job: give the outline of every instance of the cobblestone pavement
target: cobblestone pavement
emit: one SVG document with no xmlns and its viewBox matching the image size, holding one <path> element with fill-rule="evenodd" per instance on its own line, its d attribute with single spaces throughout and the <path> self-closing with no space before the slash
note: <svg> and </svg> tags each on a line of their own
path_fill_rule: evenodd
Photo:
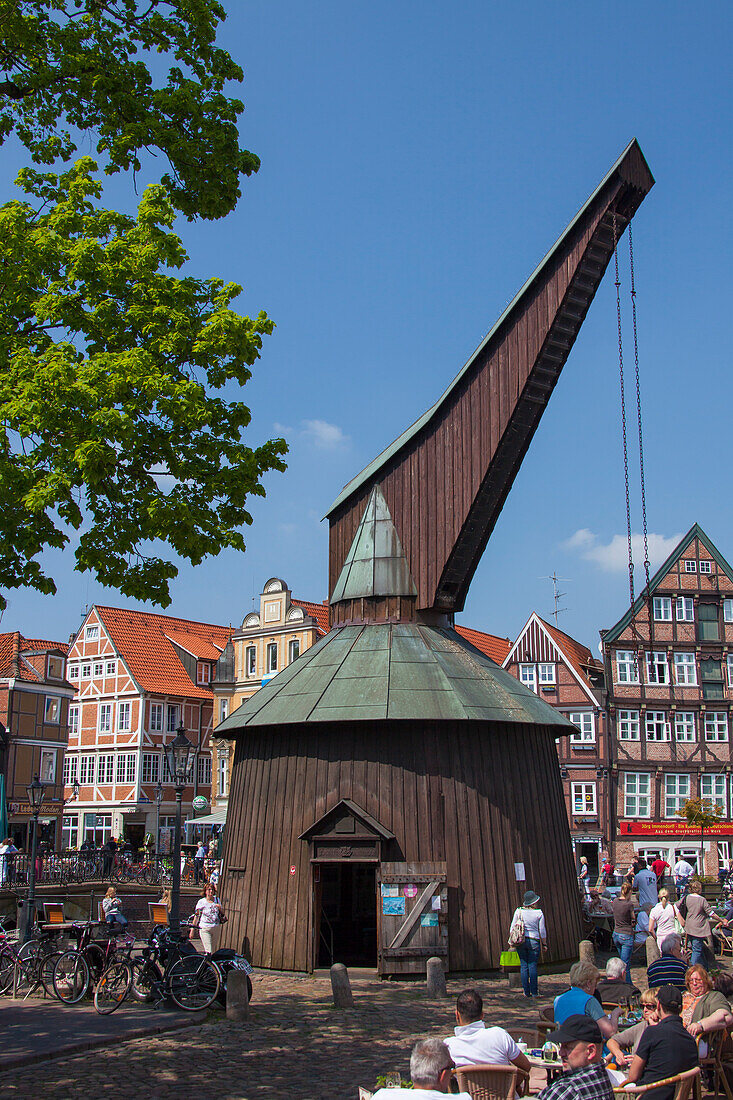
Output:
<svg viewBox="0 0 733 1100">
<path fill-rule="evenodd" d="M 484 998 L 486 1019 L 532 1038 L 539 1007 L 568 987 L 565 973 L 541 977 L 539 1002 L 526 1000 L 520 991 L 508 990 L 506 980 L 465 977 L 449 981 L 447 1000 L 428 999 L 424 983 L 380 982 L 372 978 L 353 975 L 354 1009 L 338 1010 L 332 1006 L 329 978 L 265 974 L 256 976 L 250 1022 L 241 1026 L 227 1023 L 222 1013 L 212 1012 L 203 1027 L 131 1041 L 73 1057 L 53 1059 L 31 1068 L 3 1073 L 3 1100 L 19 1100 L 36 1092 L 42 1080 L 44 1100 L 110 1095 L 114 1100 L 140 1100 L 209 1094 L 219 1100 L 342 1100 L 356 1097 L 359 1083 L 373 1088 L 377 1073 L 398 1069 L 409 1080 L 409 1052 L 416 1039 L 428 1036 L 444 1037 L 452 1031 L 454 998 L 462 988 L 475 986 Z M 638 984 L 645 985 L 643 969 L 633 973 Z"/>
</svg>

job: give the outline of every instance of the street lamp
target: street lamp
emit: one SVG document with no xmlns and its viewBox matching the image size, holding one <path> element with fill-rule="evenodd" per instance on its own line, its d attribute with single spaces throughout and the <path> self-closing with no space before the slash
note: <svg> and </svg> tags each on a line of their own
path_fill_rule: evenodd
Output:
<svg viewBox="0 0 733 1100">
<path fill-rule="evenodd" d="M 78 780 L 75 780 L 72 786 L 72 793 L 68 798 L 63 800 L 63 805 L 64 807 L 73 801 L 77 800 L 79 795 L 80 787 Z"/>
<path fill-rule="evenodd" d="M 169 777 L 174 785 L 176 793 L 176 819 L 174 843 L 172 876 L 171 907 L 169 917 L 169 927 L 174 934 L 180 934 L 181 820 L 183 791 L 190 777 L 195 756 L 195 748 L 186 736 L 184 728 L 181 723 L 173 741 L 163 748 Z"/>
<path fill-rule="evenodd" d="M 45 790 L 37 774 L 32 781 L 26 788 L 29 804 L 33 819 L 33 827 L 31 861 L 29 872 L 29 888 L 24 917 L 23 943 L 27 942 L 31 938 L 35 903 L 36 864 L 37 850 L 38 817 L 42 806 Z"/>
<path fill-rule="evenodd" d="M 163 797 L 163 788 L 162 784 L 159 780 L 154 789 L 156 808 L 156 825 L 155 848 L 155 856 L 157 861 L 159 854 L 160 824 L 160 808 Z"/>
</svg>

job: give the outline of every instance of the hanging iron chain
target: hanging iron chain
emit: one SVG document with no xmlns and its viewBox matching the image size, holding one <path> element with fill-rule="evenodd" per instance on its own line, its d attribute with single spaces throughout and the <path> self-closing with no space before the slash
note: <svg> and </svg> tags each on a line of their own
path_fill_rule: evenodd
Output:
<svg viewBox="0 0 733 1100">
<path fill-rule="evenodd" d="M 623 353 L 622 324 L 619 269 L 617 245 L 618 241 L 617 222 L 617 215 L 614 209 L 613 216 L 613 246 L 615 270 L 619 363 L 619 370 L 622 428 L 624 468 L 627 532 L 630 606 L 633 610 L 634 602 L 634 573 L 630 499 L 628 451 L 625 396 L 625 387 Z M 635 634 L 635 621 L 632 613 L 632 629 Z"/>
<path fill-rule="evenodd" d="M 636 297 L 632 229 L 630 222 L 628 227 L 629 241 L 630 277 L 630 290 L 632 309 L 635 370 L 640 468 L 641 503 L 644 549 L 644 565 L 647 595 L 650 596 L 650 568 L 648 544 L 647 514 L 646 509 L 643 439 L 642 412 L 640 385 L 638 346 Z"/>
</svg>

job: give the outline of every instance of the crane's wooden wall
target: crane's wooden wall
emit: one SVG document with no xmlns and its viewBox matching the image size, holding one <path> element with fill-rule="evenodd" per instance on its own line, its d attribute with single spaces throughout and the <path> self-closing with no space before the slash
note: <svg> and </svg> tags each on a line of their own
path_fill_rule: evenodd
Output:
<svg viewBox="0 0 733 1100">
<path fill-rule="evenodd" d="M 447 722 L 359 723 L 247 728 L 237 737 L 224 848 L 223 897 L 229 916 L 221 943 L 241 949 L 246 940 L 255 966 L 304 971 L 311 965 L 311 883 L 308 844 L 297 837 L 343 798 L 352 799 L 397 837 L 382 854 L 382 860 L 447 861 L 449 896 L 449 963 L 451 971 L 496 968 L 505 945 L 512 913 L 526 886 L 515 881 L 514 862 L 524 862 L 528 886 L 540 893 L 548 924 L 549 958 L 555 960 L 576 957 L 580 930 L 579 898 L 553 736 L 543 726 Z"/>
</svg>

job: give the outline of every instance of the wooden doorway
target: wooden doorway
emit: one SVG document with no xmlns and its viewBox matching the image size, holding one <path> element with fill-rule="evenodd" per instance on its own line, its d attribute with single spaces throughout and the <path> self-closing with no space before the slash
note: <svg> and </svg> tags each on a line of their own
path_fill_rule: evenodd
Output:
<svg viewBox="0 0 733 1100">
<path fill-rule="evenodd" d="M 319 888 L 316 893 L 317 910 L 315 925 L 319 933 L 317 948 L 317 967 L 329 967 L 337 962 L 350 967 L 377 967 L 376 868 L 375 864 L 346 861 L 321 864 L 318 868 Z"/>
<path fill-rule="evenodd" d="M 382 862 L 379 868 L 379 975 L 426 974 L 428 957 L 440 957 L 444 959 L 444 968 L 448 971 L 448 910 L 447 871 L 445 862 Z"/>
</svg>

